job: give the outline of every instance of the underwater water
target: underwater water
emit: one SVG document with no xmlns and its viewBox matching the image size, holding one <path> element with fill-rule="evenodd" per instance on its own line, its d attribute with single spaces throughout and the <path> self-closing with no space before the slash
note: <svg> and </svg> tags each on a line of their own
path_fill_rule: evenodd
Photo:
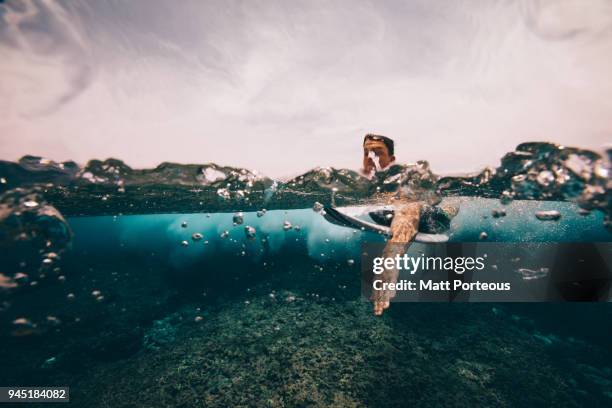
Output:
<svg viewBox="0 0 612 408">
<path fill-rule="evenodd" d="M 428 406 L 550 406 L 603 406 L 612 404 L 612 309 L 609 303 L 497 304 L 394 303 L 382 318 L 372 315 L 372 305 L 360 296 L 360 250 L 362 242 L 383 242 L 383 236 L 330 224 L 318 212 L 308 209 L 242 212 L 69 217 L 67 221 L 73 233 L 71 247 L 62 255 L 52 279 L 42 279 L 36 288 L 10 298 L 10 306 L 2 315 L 4 329 L 0 343 L 3 370 L 0 376 L 1 384 L 70 386 L 72 404 L 91 407 L 143 406 L 402 406 L 408 394 L 412 403 Z M 483 230 L 493 242 L 611 242 L 612 236 L 599 212 L 580 213 L 575 203 L 516 200 L 502 207 L 498 200 L 470 197 L 454 197 L 461 209 L 449 228 L 450 241 L 478 241 Z M 545 210 L 559 211 L 560 220 L 543 222 L 533 214 Z M 503 207 L 505 216 L 491 216 Z M 7 257 L 23 258 L 18 252 Z"/>
<path fill-rule="evenodd" d="M 612 237 L 611 150 L 602 155 L 588 150 L 539 142 L 522 144 L 502 158 L 499 166 L 470 175 L 440 177 L 424 162 L 395 165 L 368 178 L 351 169 L 316 168 L 289 180 L 273 180 L 255 171 L 213 164 L 162 163 L 153 169 L 133 169 L 119 159 L 91 160 L 84 166 L 27 155 L 17 162 L 0 161 L 0 386 L 69 386 L 72 405 L 87 407 L 223 407 L 246 406 L 277 407 L 394 407 L 412 405 L 429 407 L 517 407 L 534 406 L 587 407 L 612 406 L 612 314 L 609 269 Z M 334 206 L 385 225 L 385 207 L 399 197 L 426 203 L 419 222 L 420 235 L 407 251 L 417 255 L 427 249 L 420 234 L 442 236 L 458 246 L 506 245 L 524 251 L 487 272 L 505 274 L 531 292 L 541 282 L 561 277 L 556 266 L 575 256 L 581 276 L 553 284 L 572 293 L 583 293 L 595 281 L 601 302 L 551 302 L 555 297 L 520 303 L 477 296 L 464 303 L 441 298 L 392 303 L 382 316 L 374 316 L 372 303 L 362 295 L 363 244 L 384 244 L 386 237 L 368 230 L 335 225 L 323 208 Z M 530 255 L 551 243 L 579 248 L 556 259 L 553 269 L 532 266 Z M 607 264 L 605 280 L 581 275 Z M 601 262 L 594 269 L 587 259 L 597 246 Z"/>
</svg>

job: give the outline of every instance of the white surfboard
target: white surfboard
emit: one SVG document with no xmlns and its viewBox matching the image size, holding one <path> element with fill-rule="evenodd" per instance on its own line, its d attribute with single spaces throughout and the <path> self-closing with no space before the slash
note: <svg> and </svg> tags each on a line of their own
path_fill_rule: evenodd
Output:
<svg viewBox="0 0 612 408">
<path fill-rule="evenodd" d="M 385 209 L 392 210 L 392 207 L 370 206 L 359 206 L 357 207 L 345 207 L 341 208 L 331 207 L 325 207 L 323 215 L 325 219 L 332 223 L 340 226 L 372 232 L 387 236 L 391 236 L 391 229 L 387 226 L 378 224 L 374 222 L 370 222 L 358 217 L 368 214 L 373 211 L 379 211 Z M 414 241 L 422 243 L 432 243 L 447 242 L 449 238 L 446 234 L 431 234 L 418 232 L 415 237 Z"/>
</svg>

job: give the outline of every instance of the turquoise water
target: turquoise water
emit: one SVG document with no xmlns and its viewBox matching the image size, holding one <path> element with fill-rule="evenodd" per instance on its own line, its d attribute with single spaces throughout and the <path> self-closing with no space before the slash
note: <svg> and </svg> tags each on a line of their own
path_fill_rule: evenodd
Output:
<svg viewBox="0 0 612 408">
<path fill-rule="evenodd" d="M 68 219 L 75 235 L 74 249 L 86 248 L 102 251 L 118 246 L 138 250 L 169 251 L 171 260 L 178 265 L 196 258 L 204 258 L 224 252 L 230 255 L 257 255 L 265 251 L 272 255 L 285 245 L 304 244 L 308 250 L 308 255 L 317 260 L 335 259 L 340 260 L 349 256 L 358 256 L 361 242 L 381 242 L 383 238 L 374 233 L 360 231 L 338 226 L 328 222 L 319 214 L 310 209 L 295 210 L 273 210 L 260 217 L 254 212 L 243 212 L 243 224 L 233 225 L 234 213 L 158 214 L 127 216 L 74 217 Z M 500 205 L 498 200 L 473 198 L 451 200 L 459 204 L 460 211 L 452 222 L 448 233 L 451 242 L 475 242 L 480 240 L 480 233 L 487 232 L 487 241 L 513 242 L 612 242 L 612 235 L 603 225 L 603 215 L 597 211 L 581 216 L 576 205 L 564 202 L 528 201 L 515 201 L 507 205 Z M 561 215 L 560 221 L 541 221 L 535 217 L 535 212 L 545 210 L 558 210 Z M 257 239 L 246 239 L 244 226 L 255 227 Z M 507 215 L 497 218 L 492 216 L 492 210 L 504 210 Z M 287 220 L 293 227 L 285 232 L 282 224 Z M 194 233 L 201 233 L 203 238 L 197 242 L 192 239 Z M 181 244 L 185 239 L 189 244 L 185 248 Z M 221 237 L 224 231 L 229 232 L 226 238 Z"/>
</svg>

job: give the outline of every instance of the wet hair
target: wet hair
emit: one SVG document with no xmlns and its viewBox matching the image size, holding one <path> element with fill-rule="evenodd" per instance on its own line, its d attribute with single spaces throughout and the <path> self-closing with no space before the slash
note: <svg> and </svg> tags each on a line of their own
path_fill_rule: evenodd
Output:
<svg viewBox="0 0 612 408">
<path fill-rule="evenodd" d="M 394 156 L 394 142 L 392 139 L 382 135 L 370 134 L 366 134 L 364 138 L 363 143 L 365 146 L 365 142 L 369 140 L 380 141 L 384 143 L 388 150 L 390 156 Z"/>
</svg>

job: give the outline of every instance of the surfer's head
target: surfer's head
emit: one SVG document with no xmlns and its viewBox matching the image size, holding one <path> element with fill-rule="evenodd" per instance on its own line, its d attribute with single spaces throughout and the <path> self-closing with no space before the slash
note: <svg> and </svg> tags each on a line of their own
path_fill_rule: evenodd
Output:
<svg viewBox="0 0 612 408">
<path fill-rule="evenodd" d="M 366 174 L 370 174 L 374 171 L 378 171 L 386 168 L 395 161 L 394 150 L 394 144 L 393 140 L 385 136 L 372 134 L 367 134 L 364 139 L 363 144 L 363 172 Z"/>
</svg>

